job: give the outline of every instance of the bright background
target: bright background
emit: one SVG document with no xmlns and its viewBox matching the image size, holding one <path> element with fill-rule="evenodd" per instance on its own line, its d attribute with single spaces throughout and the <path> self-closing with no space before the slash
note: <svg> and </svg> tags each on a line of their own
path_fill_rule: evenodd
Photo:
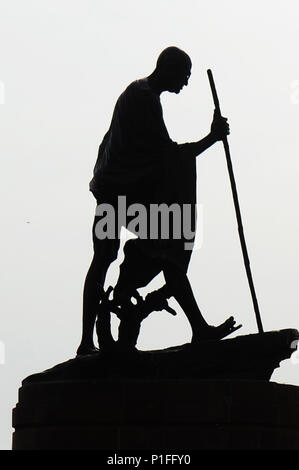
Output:
<svg viewBox="0 0 299 470">
<path fill-rule="evenodd" d="M 250 2 L 237 0 L 152 0 L 0 0 L 0 41 L 1 47 L 0 90 L 2 94 L 0 109 L 1 129 L 1 284 L 2 290 L 0 339 L 5 349 L 5 362 L 0 366 L 1 386 L 1 417 L 0 448 L 9 449 L 11 445 L 11 410 L 17 401 L 17 391 L 23 378 L 73 357 L 80 339 L 82 287 L 92 254 L 91 233 L 95 202 L 88 189 L 100 141 L 108 128 L 116 98 L 130 82 L 151 73 L 158 55 L 166 46 L 175 45 L 185 50 L 193 60 L 193 72 L 188 87 L 179 95 L 162 94 L 165 121 L 171 136 L 177 142 L 198 140 L 209 131 L 213 108 L 206 69 L 212 67 L 224 115 L 229 117 L 231 128 L 230 143 L 248 247 L 265 330 L 298 327 L 298 195 L 299 98 L 298 21 L 299 8 L 297 0 L 254 0 Z M 196 296 L 206 318 L 212 324 L 220 323 L 232 312 L 244 326 L 238 334 L 249 334 L 257 331 L 241 254 L 223 148 L 220 142 L 198 159 L 198 201 L 203 209 L 203 247 L 193 254 L 189 275 Z M 191 333 L 184 314 L 172 303 L 178 312 L 177 318 L 165 313 L 154 313 L 144 322 L 139 344 L 142 349 L 164 347 L 189 341 Z M 276 381 L 299 385 L 299 364 L 294 360 L 283 362 L 272 378 Z M 110 272 L 111 283 L 117 274 L 117 265 Z"/>
</svg>

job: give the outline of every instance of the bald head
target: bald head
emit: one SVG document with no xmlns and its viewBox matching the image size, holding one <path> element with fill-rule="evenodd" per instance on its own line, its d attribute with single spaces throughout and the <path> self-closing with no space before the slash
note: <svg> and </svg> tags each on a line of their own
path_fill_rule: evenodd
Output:
<svg viewBox="0 0 299 470">
<path fill-rule="evenodd" d="M 158 92 L 165 91 L 179 93 L 183 87 L 188 84 L 188 80 L 191 74 L 191 69 L 192 65 L 190 57 L 182 50 L 176 47 L 168 47 L 162 51 L 158 58 L 155 71 L 153 73 L 149 78 L 151 84 Z"/>
<path fill-rule="evenodd" d="M 162 51 L 158 58 L 156 67 L 160 72 L 170 70 L 175 71 L 179 69 L 191 69 L 192 64 L 190 58 L 187 53 L 180 49 L 176 47 L 168 47 Z"/>
</svg>

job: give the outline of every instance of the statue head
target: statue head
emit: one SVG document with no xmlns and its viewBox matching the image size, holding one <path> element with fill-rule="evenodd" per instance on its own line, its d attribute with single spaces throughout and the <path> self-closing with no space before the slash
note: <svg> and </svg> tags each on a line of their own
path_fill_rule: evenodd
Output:
<svg viewBox="0 0 299 470">
<path fill-rule="evenodd" d="M 155 72 L 158 77 L 160 81 L 163 85 L 165 90 L 170 92 L 179 93 L 183 87 L 188 84 L 188 80 L 191 74 L 191 70 L 192 64 L 190 57 L 182 50 L 176 47 L 168 47 L 162 51 L 158 58 Z"/>
</svg>

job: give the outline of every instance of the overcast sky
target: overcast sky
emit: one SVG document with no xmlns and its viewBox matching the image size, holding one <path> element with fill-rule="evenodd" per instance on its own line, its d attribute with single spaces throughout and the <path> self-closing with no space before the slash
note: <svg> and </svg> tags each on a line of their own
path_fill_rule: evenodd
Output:
<svg viewBox="0 0 299 470">
<path fill-rule="evenodd" d="M 298 257 L 299 97 L 298 22 L 299 8 L 297 0 L 208 0 L 152 0 L 0 0 L 0 30 L 1 210 L 1 320 L 0 339 L 5 350 L 4 364 L 0 364 L 2 400 L 0 404 L 1 414 L 0 447 L 4 449 L 11 447 L 11 410 L 17 400 L 17 391 L 23 378 L 73 357 L 80 340 L 82 293 L 83 283 L 92 255 L 91 230 L 96 203 L 88 189 L 99 144 L 108 128 L 116 99 L 131 81 L 148 75 L 153 69 L 158 55 L 166 46 L 175 45 L 185 50 L 192 58 L 193 66 L 189 86 L 178 95 L 162 94 L 165 121 L 172 139 L 180 143 L 197 140 L 208 133 L 213 112 L 213 105 L 206 73 L 206 68 L 212 68 L 223 112 L 229 118 L 231 129 L 230 144 L 251 263 L 265 331 L 298 327 Z M 237 334 L 257 333 L 257 329 L 240 248 L 224 154 L 222 144 L 218 143 L 198 159 L 198 199 L 202 212 L 202 246 L 193 255 L 189 271 L 189 277 L 202 312 L 210 324 L 220 323 L 232 313 L 244 326 Z M 164 312 L 154 313 L 143 324 L 138 347 L 155 349 L 190 341 L 191 332 L 184 314 L 174 301 L 170 303 L 179 313 L 176 318 Z M 276 381 L 299 385 L 299 364 L 294 360 L 283 363 L 271 378 Z M 116 263 L 109 273 L 109 282 L 115 281 L 118 270 Z"/>
</svg>

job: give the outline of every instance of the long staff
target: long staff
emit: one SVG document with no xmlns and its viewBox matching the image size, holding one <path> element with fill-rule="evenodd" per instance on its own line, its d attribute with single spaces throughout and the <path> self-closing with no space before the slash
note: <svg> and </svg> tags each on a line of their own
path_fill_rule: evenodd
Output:
<svg viewBox="0 0 299 470">
<path fill-rule="evenodd" d="M 263 333 L 263 328 L 259 308 L 254 286 L 246 244 L 244 235 L 241 215 L 236 185 L 233 170 L 228 141 L 226 135 L 223 139 L 223 143 L 226 157 L 227 164 L 230 180 L 234 203 L 238 226 L 238 230 L 247 277 L 251 293 L 257 324 L 259 333 Z M 210 69 L 207 72 L 213 97 L 215 108 L 216 114 L 221 117 L 220 107 L 216 89 L 212 73 Z"/>
</svg>

